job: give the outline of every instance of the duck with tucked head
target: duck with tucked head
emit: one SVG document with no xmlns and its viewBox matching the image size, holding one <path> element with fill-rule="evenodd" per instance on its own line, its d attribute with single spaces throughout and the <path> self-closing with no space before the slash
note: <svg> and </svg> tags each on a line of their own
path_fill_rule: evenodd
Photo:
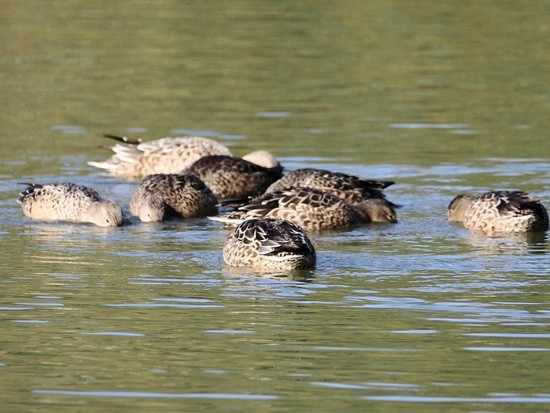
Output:
<svg viewBox="0 0 550 413">
<path fill-rule="evenodd" d="M 265 192 L 273 192 L 296 187 L 317 189 L 329 193 L 338 197 L 349 204 L 358 204 L 362 202 L 366 199 L 377 198 L 384 198 L 383 189 L 394 184 L 394 181 L 365 180 L 355 176 L 321 169 L 309 168 L 305 168 L 292 171 L 271 185 Z"/>
<path fill-rule="evenodd" d="M 482 231 L 487 234 L 500 233 L 512 233 L 542 231 L 548 230 L 549 225 L 548 214 L 545 208 L 538 199 L 523 191 L 492 191 L 481 194 L 462 194 L 454 198 L 448 206 L 448 220 L 462 223 L 466 229 L 474 231 Z"/>
<path fill-rule="evenodd" d="M 269 186 L 283 176 L 282 172 L 283 168 L 272 155 L 264 151 L 257 151 L 243 158 L 220 155 L 205 156 L 196 161 L 181 173 L 194 174 L 202 180 L 209 186 L 217 197 L 221 199 L 234 198 L 243 198 L 251 196 L 256 196 L 263 193 Z M 248 161 L 247 159 L 253 160 L 254 162 Z"/>
<path fill-rule="evenodd" d="M 217 213 L 217 206 L 218 200 L 209 188 L 200 179 L 193 175 L 165 174 L 153 174 L 144 179 L 130 201 L 130 212 L 145 222 L 157 222 L 174 217 L 188 218 L 203 217 Z"/>
<path fill-rule="evenodd" d="M 212 139 L 197 136 L 191 137 L 167 137 L 150 141 L 132 140 L 128 138 L 111 135 L 103 135 L 119 142 L 110 148 L 114 153 L 109 160 L 101 162 L 88 162 L 89 165 L 105 170 L 111 174 L 122 178 L 133 179 L 142 179 L 151 174 L 164 173 L 177 173 L 202 157 L 209 155 L 231 155 L 230 150 L 225 146 Z"/>
<path fill-rule="evenodd" d="M 233 210 L 221 215 L 208 218 L 230 224 L 237 224 L 247 219 L 260 217 L 279 218 L 291 221 L 308 230 L 317 230 L 349 226 L 356 224 L 376 222 L 381 223 L 393 223 L 397 222 L 396 214 L 392 203 L 383 198 L 371 198 L 354 205 L 349 205 L 335 195 L 311 188 L 292 188 L 267 193 L 248 200 L 239 205 L 233 206 Z"/>
<path fill-rule="evenodd" d="M 230 233 L 223 247 L 223 259 L 229 266 L 238 267 L 244 267 L 261 271 L 288 271 L 313 269 L 316 264 L 316 253 L 313 245 L 301 227 L 289 221 L 279 219 L 262 218 L 258 219 L 250 219 L 243 222 Z"/>
<path fill-rule="evenodd" d="M 60 183 L 38 184 L 31 183 L 21 194 L 18 202 L 22 204 L 24 215 L 34 220 L 53 221 L 63 221 L 87 223 L 91 223 L 102 227 L 121 226 L 123 221 L 123 214 L 121 208 L 116 202 L 101 198 L 97 192 L 87 187 L 70 183 Z"/>
</svg>

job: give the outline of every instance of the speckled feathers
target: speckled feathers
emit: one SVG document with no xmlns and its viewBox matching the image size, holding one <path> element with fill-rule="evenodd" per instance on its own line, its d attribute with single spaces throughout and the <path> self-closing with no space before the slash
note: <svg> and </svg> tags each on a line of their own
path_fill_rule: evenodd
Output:
<svg viewBox="0 0 550 413">
<path fill-rule="evenodd" d="M 547 211 L 538 199 L 523 191 L 492 191 L 480 195 L 470 194 L 463 194 L 454 198 L 448 206 L 448 220 L 461 222 L 468 230 L 481 231 L 490 234 L 497 232 L 518 232 L 541 231 L 547 230 L 549 225 Z"/>
<path fill-rule="evenodd" d="M 223 256 L 226 263 L 231 266 L 253 268 L 259 270 L 288 270 L 311 269 L 315 267 L 316 261 L 316 254 L 313 245 L 301 227 L 291 222 L 278 219 L 263 218 L 246 220 L 234 229 L 229 235 L 223 249 Z"/>
</svg>

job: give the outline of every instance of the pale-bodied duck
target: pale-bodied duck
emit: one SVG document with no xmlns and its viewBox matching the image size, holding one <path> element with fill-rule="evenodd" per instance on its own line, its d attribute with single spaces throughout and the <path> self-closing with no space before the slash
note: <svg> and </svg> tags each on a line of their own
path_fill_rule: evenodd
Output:
<svg viewBox="0 0 550 413">
<path fill-rule="evenodd" d="M 114 153 L 109 160 L 101 162 L 88 161 L 89 165 L 105 170 L 111 174 L 120 177 L 130 179 L 141 179 L 149 175 L 159 173 L 177 173 L 184 169 L 203 156 L 212 155 L 232 155 L 231 151 L 224 145 L 214 140 L 203 137 L 167 137 L 150 141 L 132 140 L 125 137 L 120 137 L 112 135 L 103 135 L 119 142 L 110 148 Z"/>
<path fill-rule="evenodd" d="M 21 193 L 18 200 L 22 205 L 24 215 L 34 220 L 53 221 L 62 221 L 90 223 L 103 227 L 121 226 L 123 221 L 123 214 L 121 208 L 116 202 L 101 198 L 97 192 L 87 187 L 71 183 L 59 183 L 37 184 L 32 183 Z"/>
</svg>

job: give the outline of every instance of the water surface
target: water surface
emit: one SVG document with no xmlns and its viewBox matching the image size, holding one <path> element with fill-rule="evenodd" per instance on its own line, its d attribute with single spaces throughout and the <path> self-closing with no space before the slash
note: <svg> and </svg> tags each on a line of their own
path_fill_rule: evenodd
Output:
<svg viewBox="0 0 550 413">
<path fill-rule="evenodd" d="M 549 377 L 548 234 L 493 239 L 470 233 L 446 221 L 445 208 L 458 192 L 523 188 L 550 204 L 550 164 L 548 154 L 548 8 L 545 2 L 487 2 L 457 5 L 453 2 L 293 2 L 243 1 L 220 3 L 134 1 L 7 2 L 0 17 L 1 118 L 0 145 L 0 316 L 1 411 L 73 411 L 78 410 L 211 411 L 474 411 L 539 412 L 550 402 Z M 85 162 L 107 158 L 103 132 L 147 138 L 200 134 L 224 142 L 238 155 L 260 148 L 271 150 L 288 170 L 304 167 L 326 168 L 371 178 L 396 180 L 387 197 L 400 206 L 397 225 L 372 225 L 310 234 L 318 252 L 318 268 L 306 278 L 271 278 L 225 267 L 220 252 L 228 231 L 218 223 L 200 219 L 143 225 L 132 218 L 124 228 L 105 229 L 84 225 L 33 222 L 24 217 L 15 200 L 23 182 L 71 181 L 86 185 L 123 204 L 124 212 L 137 183 L 106 176 Z"/>
</svg>

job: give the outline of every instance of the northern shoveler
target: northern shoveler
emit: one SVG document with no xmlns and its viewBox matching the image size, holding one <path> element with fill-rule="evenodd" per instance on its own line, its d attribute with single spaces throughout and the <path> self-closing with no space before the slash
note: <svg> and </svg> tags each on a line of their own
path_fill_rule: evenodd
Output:
<svg viewBox="0 0 550 413">
<path fill-rule="evenodd" d="M 362 202 L 366 199 L 375 198 L 384 198 L 383 189 L 395 183 L 391 181 L 365 180 L 352 175 L 325 170 L 309 168 L 295 170 L 291 172 L 271 185 L 265 192 L 272 192 L 295 187 L 318 189 L 335 195 L 349 204 L 358 204 Z"/>
<path fill-rule="evenodd" d="M 197 176 L 204 181 L 207 186 L 211 188 L 215 195 L 219 198 L 243 198 L 251 196 L 256 196 L 263 193 L 270 185 L 282 177 L 282 167 L 278 164 L 272 168 L 267 168 L 240 158 L 220 155 L 204 156 L 182 171 L 182 173 L 193 174 Z"/>
<path fill-rule="evenodd" d="M 448 206 L 448 220 L 461 222 L 465 228 L 474 231 L 479 230 L 489 234 L 497 232 L 517 232 L 544 231 L 548 229 L 549 223 L 547 211 L 538 199 L 522 191 L 491 191 L 480 195 L 472 194 L 463 194 L 454 198 Z"/>
<path fill-rule="evenodd" d="M 366 199 L 362 202 L 354 205 L 350 205 L 334 195 L 319 190 L 308 188 L 293 188 L 284 190 L 266 193 L 234 207 L 233 211 L 219 216 L 209 217 L 211 219 L 231 224 L 235 224 L 247 219 L 258 217 L 280 218 L 291 221 L 301 226 L 305 229 L 311 229 L 315 230 L 347 226 L 360 223 L 379 222 L 397 222 L 396 216 L 392 203 L 383 198 L 374 198 Z"/>
<path fill-rule="evenodd" d="M 193 175 L 165 174 L 153 174 L 144 179 L 132 198 L 130 204 L 130 212 L 145 222 L 160 221 L 172 217 L 190 218 L 195 217 L 204 217 L 217 213 L 217 199 L 210 189 L 197 177 Z"/>
<path fill-rule="evenodd" d="M 89 188 L 71 183 L 60 183 L 38 184 L 31 183 L 22 193 L 18 200 L 22 205 L 24 215 L 32 219 L 47 221 L 63 221 L 92 223 L 102 227 L 121 226 L 123 221 L 123 214 L 120 206 L 114 201 L 102 199 L 97 192 Z"/>
<path fill-rule="evenodd" d="M 288 271 L 304 269 L 313 269 L 316 264 L 316 253 L 313 245 L 301 227 L 289 221 L 279 219 L 261 218 L 259 219 L 250 219 L 243 222 L 230 233 L 223 247 L 223 258 L 228 265 L 236 267 L 246 267 L 261 271 Z"/>
<path fill-rule="evenodd" d="M 112 135 L 103 135 L 120 142 L 110 148 L 114 153 L 111 158 L 103 162 L 88 162 L 89 165 L 103 169 L 116 176 L 131 179 L 141 179 L 149 175 L 159 173 L 178 173 L 203 156 L 212 155 L 232 155 L 227 147 L 211 139 L 203 137 L 169 137 L 143 142 L 139 140 L 132 140 L 125 137 L 120 137 Z"/>
</svg>

